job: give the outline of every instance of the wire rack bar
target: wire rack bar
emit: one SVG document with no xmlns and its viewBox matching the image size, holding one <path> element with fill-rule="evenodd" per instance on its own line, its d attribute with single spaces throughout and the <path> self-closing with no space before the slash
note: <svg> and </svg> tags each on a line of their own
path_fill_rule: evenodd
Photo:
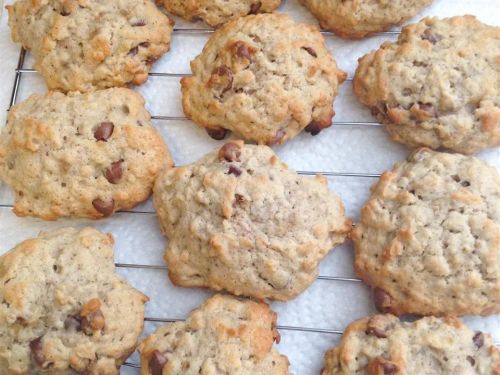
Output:
<svg viewBox="0 0 500 375">
<path fill-rule="evenodd" d="M 174 33 L 183 34 L 210 34 L 214 33 L 215 29 L 195 28 L 174 28 Z M 383 35 L 398 35 L 402 32 L 399 30 L 392 30 L 388 31 L 385 31 L 379 32 L 373 35 L 385 36 Z M 320 30 L 321 34 L 325 36 L 337 36 L 334 32 L 326 30 Z"/>
</svg>

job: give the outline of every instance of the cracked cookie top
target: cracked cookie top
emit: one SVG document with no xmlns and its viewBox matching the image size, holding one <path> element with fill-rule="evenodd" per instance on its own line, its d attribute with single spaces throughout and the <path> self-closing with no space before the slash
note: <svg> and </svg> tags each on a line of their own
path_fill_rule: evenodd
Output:
<svg viewBox="0 0 500 375">
<path fill-rule="evenodd" d="M 170 155 L 159 133 L 152 126 L 149 114 L 144 106 L 144 99 L 136 92 L 123 88 L 114 88 L 85 94 L 52 92 L 44 95 L 36 94 L 11 108 L 6 127 L 2 129 L 0 141 L 0 176 L 15 192 L 14 212 L 20 216 L 36 216 L 50 221 L 62 217 L 82 217 L 96 219 L 112 215 L 115 211 L 132 208 L 149 197 L 155 179 L 160 170 L 172 166 Z"/>
<path fill-rule="evenodd" d="M 170 36 L 173 29 L 173 22 L 157 8 L 151 0 L 130 0 L 110 1 L 88 0 L 18 0 L 12 5 L 7 6 L 13 41 L 20 43 L 33 54 L 36 68 L 44 78 L 48 88 L 52 90 L 84 92 L 111 87 L 124 86 L 130 83 L 141 84 L 147 79 L 152 63 L 170 49 Z"/>
<path fill-rule="evenodd" d="M 426 374 L 441 375 L 459 374 L 470 375 L 488 375 L 500 373 L 500 352 L 495 346 L 490 336 L 481 332 L 472 331 L 456 318 L 448 317 L 443 318 L 425 317 L 411 323 L 401 321 L 393 315 L 374 315 L 354 322 L 349 325 L 343 335 L 339 345 L 326 353 L 324 368 L 320 375 L 349 375 L 353 374 L 366 375 Z"/>
<path fill-rule="evenodd" d="M 165 256 L 171 279 L 176 285 L 194 287 L 209 287 L 216 290 L 226 290 L 237 295 L 286 300 L 293 298 L 311 284 L 317 276 L 319 263 L 334 246 L 343 242 L 350 229 L 350 221 L 344 217 L 344 208 L 339 198 L 329 189 L 325 176 L 303 177 L 288 169 L 267 146 L 245 145 L 240 141 L 226 143 L 220 150 L 210 153 L 196 163 L 166 171 L 159 176 L 154 186 L 154 201 L 161 227 L 168 240 Z"/>
<path fill-rule="evenodd" d="M 191 312 L 185 322 L 176 322 L 161 327 L 143 341 L 139 347 L 141 358 L 141 375 L 160 375 L 164 374 L 175 375 L 222 374 L 241 375 L 288 375 L 288 359 L 278 353 L 273 344 L 281 339 L 276 327 L 276 315 L 267 304 L 220 294 L 208 299 L 198 308 Z"/>
<path fill-rule="evenodd" d="M 24 241 L 0 258 L 0 359 L 0 373 L 5 374 L 25 375 L 36 374 L 59 375 L 79 374 L 90 375 L 118 375 L 121 364 L 134 350 L 143 327 L 144 307 L 147 297 L 130 286 L 115 274 L 112 236 L 90 228 L 79 229 L 65 228 L 40 234 L 37 238 Z"/>
<path fill-rule="evenodd" d="M 240 18 L 226 24 L 212 35 L 200 55 L 190 64 L 194 76 L 181 79 L 183 108 L 186 116 L 202 127 L 215 139 L 223 139 L 228 131 L 232 131 L 245 139 L 268 145 L 281 144 L 294 137 L 304 129 L 313 135 L 330 126 L 333 115 L 333 102 L 338 92 L 338 86 L 345 80 L 345 73 L 338 69 L 325 44 L 324 38 L 315 27 L 295 22 L 284 14 L 260 14 Z"/>
<path fill-rule="evenodd" d="M 371 108 L 372 112 L 384 124 L 394 140 L 412 147 L 423 146 L 435 149 L 443 148 L 463 153 L 473 153 L 489 147 L 500 146 L 500 27 L 487 26 L 471 15 L 444 19 L 428 18 L 404 28 L 397 42 L 386 42 L 379 49 L 361 57 L 353 82 L 354 92 L 361 102 Z"/>
<path fill-rule="evenodd" d="M 160 0 L 164 7 L 170 12 L 190 21 L 202 20 L 212 27 L 218 27 L 231 20 L 242 16 L 260 13 L 266 13 L 271 12 L 281 5 L 281 0 L 192 0 L 188 1 L 182 0 Z"/>
<path fill-rule="evenodd" d="M 468 314 L 487 315 L 500 313 L 500 176 L 495 168 L 476 158 L 468 156 L 435 152 L 428 149 L 420 149 L 412 154 L 408 159 L 395 165 L 392 170 L 384 173 L 378 183 L 373 186 L 372 195 L 362 210 L 360 221 L 353 232 L 353 239 L 355 247 L 355 269 L 364 281 L 375 289 L 375 303 L 379 310 L 399 315 L 409 313 L 421 315 L 463 315 Z"/>
</svg>

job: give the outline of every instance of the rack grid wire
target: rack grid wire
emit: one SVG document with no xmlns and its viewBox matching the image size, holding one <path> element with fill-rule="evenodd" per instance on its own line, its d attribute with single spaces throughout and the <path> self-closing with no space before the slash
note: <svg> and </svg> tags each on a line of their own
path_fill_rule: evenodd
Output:
<svg viewBox="0 0 500 375">
<path fill-rule="evenodd" d="M 19 92 L 19 87 L 24 74 L 37 74 L 36 70 L 29 68 L 24 68 L 27 52 L 24 48 L 21 47 L 17 66 L 15 70 L 15 76 L 8 110 L 16 104 Z M 329 171 L 296 171 L 301 175 L 315 175 L 319 174 L 330 177 L 378 178 L 381 174 L 373 173 L 360 173 Z M 298 326 L 282 325 L 278 325 L 277 329 L 287 331 L 297 331 L 305 333 L 315 333 L 333 335 L 343 335 L 343 330 L 325 328 Z M 146 270 L 167 270 L 167 266 L 161 265 L 131 264 L 126 263 L 114 263 L 117 268 L 130 268 Z M 191 28 L 174 28 L 173 34 L 208 34 L 213 33 L 213 29 Z M 357 278 L 333 276 L 319 275 L 317 279 L 332 282 L 338 282 L 359 283 L 362 281 Z M 163 317 L 151 317 L 145 316 L 144 322 L 161 323 L 170 323 L 184 320 L 183 318 Z M 332 125 L 339 126 L 381 126 L 380 122 L 338 122 L 334 121 Z M 163 72 L 150 72 L 148 76 L 179 78 L 190 76 L 190 74 L 185 73 Z M 187 120 L 187 117 L 177 116 L 168 116 L 150 115 L 153 120 L 166 121 Z M 154 212 L 146 211 L 132 211 L 126 210 L 125 212 L 133 214 L 154 214 Z M 122 365 L 139 369 L 141 365 L 131 362 L 126 362 Z M 379 34 L 396 35 L 400 34 L 400 30 L 380 32 Z M 330 36 L 335 35 L 331 32 L 322 30 L 321 33 L 326 36 Z M 12 205 L 1 204 L 0 208 L 12 208 Z M 500 347 L 500 342 L 496 342 L 495 345 Z M 351 81 L 353 77 L 348 77 L 347 80 Z"/>
</svg>

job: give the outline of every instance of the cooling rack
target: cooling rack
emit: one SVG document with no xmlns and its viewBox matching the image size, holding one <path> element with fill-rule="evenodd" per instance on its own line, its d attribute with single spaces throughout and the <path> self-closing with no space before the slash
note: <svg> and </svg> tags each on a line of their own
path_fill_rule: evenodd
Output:
<svg viewBox="0 0 500 375">
<path fill-rule="evenodd" d="M 332 347 L 342 333 L 342 329 L 322 328 L 334 324 L 330 322 L 324 323 L 317 322 L 313 324 L 284 324 L 277 327 L 281 332 L 295 332 L 301 334 L 313 333 L 334 338 L 328 346 Z M 352 179 L 367 180 L 364 184 L 370 186 L 381 174 L 375 173 L 334 170 L 320 170 L 320 168 L 309 168 L 297 171 L 302 175 L 312 175 L 321 174 L 333 179 L 348 178 Z M 18 102 L 21 85 L 26 76 L 39 74 L 33 69 L 25 65 L 30 53 L 21 48 L 14 78 L 9 108 Z M 121 262 L 114 263 L 119 270 L 136 270 L 140 272 L 159 271 L 166 274 L 167 267 L 159 264 L 147 264 L 139 262 Z M 320 272 L 319 280 L 330 283 L 353 285 L 361 285 L 361 281 L 355 277 L 339 275 L 330 275 L 325 272 Z M 214 30 L 199 28 L 187 27 L 176 27 L 173 32 L 173 39 L 182 34 L 197 37 L 206 37 Z M 333 121 L 334 128 L 351 128 L 355 127 L 368 128 L 379 128 L 381 124 L 374 121 Z M 185 316 L 167 316 L 146 314 L 145 322 L 154 325 L 168 323 L 183 320 Z M 175 114 L 167 115 L 153 112 L 151 116 L 153 120 L 166 125 L 170 122 L 187 121 L 186 117 Z M 149 73 L 149 77 L 154 77 L 177 80 L 190 74 L 181 72 L 154 71 Z M 136 216 L 140 219 L 140 215 L 155 215 L 151 206 L 142 207 L 124 212 Z M 136 354 L 123 364 L 131 370 L 140 368 Z M 379 36 L 393 38 L 399 34 L 399 29 L 380 33 Z M 6 203 L 0 203 L 0 208 L 8 209 L 12 208 L 12 204 Z M 327 31 L 321 31 L 325 38 L 332 38 L 333 34 Z M 175 143 L 175 138 L 170 138 L 171 142 Z M 290 360 L 293 364 L 295 358 L 291 357 Z M 351 81 L 353 77 L 348 77 L 347 81 Z M 323 351 L 319 355 L 323 357 Z M 322 364 L 314 364 L 318 367 Z M 354 319 L 346 319 L 350 321 Z"/>
</svg>

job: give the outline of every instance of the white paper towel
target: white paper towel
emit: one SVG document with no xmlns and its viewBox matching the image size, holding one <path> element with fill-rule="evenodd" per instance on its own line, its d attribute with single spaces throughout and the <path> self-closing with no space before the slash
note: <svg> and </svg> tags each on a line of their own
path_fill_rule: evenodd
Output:
<svg viewBox="0 0 500 375">
<path fill-rule="evenodd" d="M 295 170 L 380 173 L 407 155 L 407 149 L 390 141 L 382 127 L 370 126 L 333 126 L 314 138 L 305 133 L 275 150 Z M 117 262 L 161 265 L 165 241 L 162 237 L 150 201 L 134 209 L 135 213 L 119 213 L 111 218 L 97 222 L 78 220 L 63 220 L 52 222 L 16 217 L 8 207 L 0 207 L 0 254 L 24 239 L 36 236 L 39 231 L 58 227 L 90 225 L 113 234 L 116 240 L 115 257 Z M 273 303 L 272 307 L 277 311 L 280 325 L 341 330 L 352 320 L 374 312 L 369 290 L 359 282 L 347 282 L 318 280 L 298 298 L 287 303 Z M 183 318 L 210 294 L 205 290 L 173 288 L 164 270 L 121 269 L 117 271 L 151 298 L 146 313 L 149 317 Z M 297 375 L 317 375 L 323 364 L 324 351 L 337 343 L 339 336 L 334 334 L 281 330 L 282 340 L 277 349 L 290 358 L 292 372 Z M 162 133 L 178 166 L 192 162 L 221 143 L 210 139 L 205 132 L 188 121 L 155 121 L 155 125 Z M 148 108 L 153 115 L 183 116 L 180 101 L 179 78 L 151 77 L 147 83 L 136 89 L 146 97 Z M 200 52 L 209 33 L 181 33 L 174 34 L 172 50 L 155 64 L 153 72 L 190 73 L 189 61 Z M 0 22 L 0 83 L 0 124 L 4 124 L 14 78 L 20 47 L 11 42 L 7 22 L 7 12 L 3 12 Z M 413 20 L 426 15 L 449 16 L 463 14 L 473 14 L 486 23 L 499 25 L 500 16 L 497 0 L 438 0 Z M 358 57 L 397 36 L 384 34 L 359 41 L 347 41 L 326 34 L 327 43 L 341 68 L 353 75 Z M 343 199 L 348 215 L 356 221 L 361 206 L 368 196 L 370 185 L 376 181 L 372 178 L 332 177 L 329 184 Z M 335 104 L 337 114 L 334 121 L 374 121 L 368 110 L 359 104 L 353 96 L 349 81 L 343 85 Z M 321 265 L 321 275 L 353 277 L 351 244 L 347 243 L 330 254 Z M 465 319 L 472 328 L 492 333 L 496 341 L 500 342 L 500 315 L 486 318 L 470 317 Z M 19 95 L 19 101 L 35 92 L 45 92 L 45 87 L 37 73 L 25 73 L 22 78 Z M 294 0 L 289 0 L 278 10 L 287 13 L 297 20 L 314 23 L 314 18 Z M 500 149 L 480 153 L 481 158 L 500 169 Z M 0 205 L 13 205 L 13 194 L 0 182 Z M 203 28 L 202 23 L 192 24 L 177 19 L 177 28 Z M 139 370 L 123 367 L 122 374 L 137 375 Z M 146 323 L 145 333 L 151 332 L 157 324 Z M 30 68 L 32 62 L 29 57 L 23 67 Z M 129 360 L 137 364 L 137 355 Z"/>
</svg>

